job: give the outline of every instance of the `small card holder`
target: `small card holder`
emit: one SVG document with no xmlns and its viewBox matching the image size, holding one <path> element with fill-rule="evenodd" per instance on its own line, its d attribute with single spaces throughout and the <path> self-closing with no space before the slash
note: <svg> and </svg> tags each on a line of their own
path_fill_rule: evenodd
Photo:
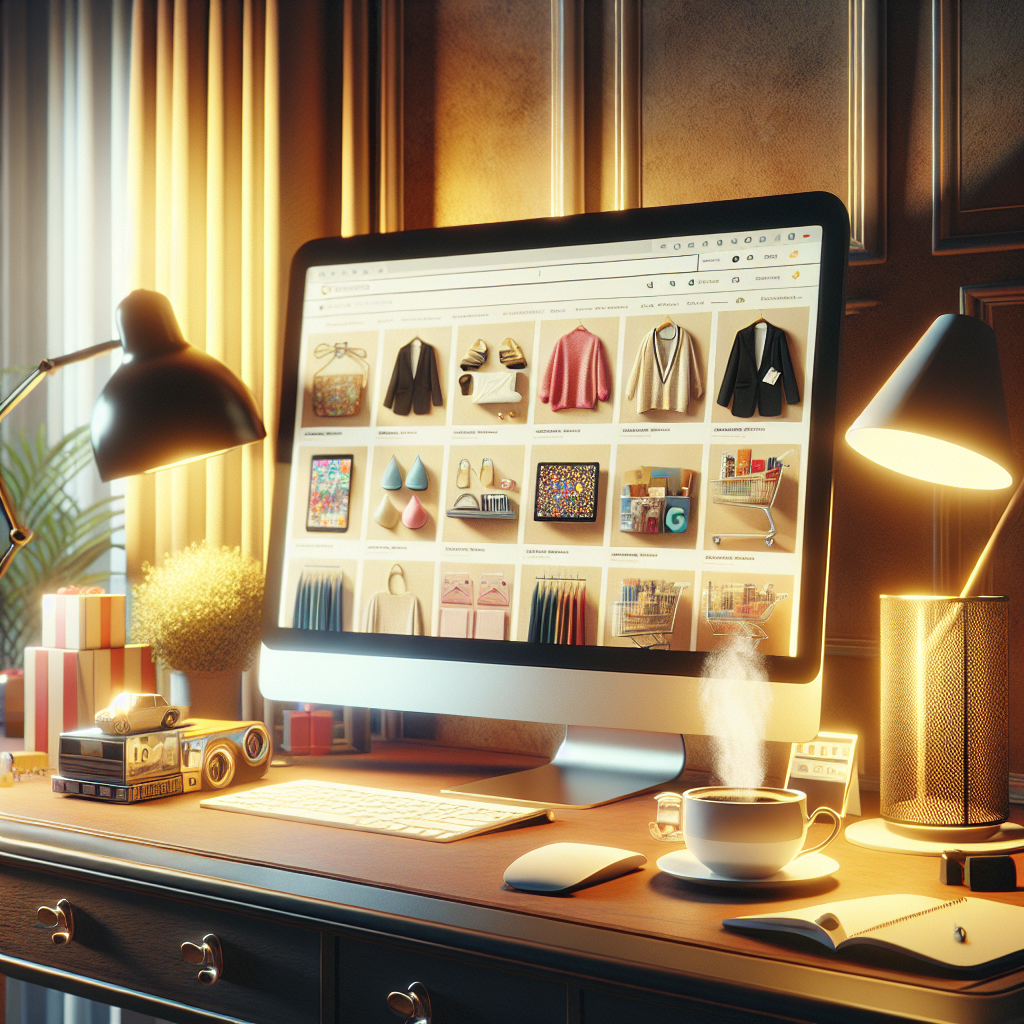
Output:
<svg viewBox="0 0 1024 1024">
<path fill-rule="evenodd" d="M 449 605 L 473 605 L 473 590 L 472 581 L 463 574 L 445 574 L 442 581 L 441 603 Z"/>
<path fill-rule="evenodd" d="M 480 577 L 477 605 L 484 606 L 507 607 L 509 603 L 509 590 L 507 581 L 502 574 L 484 573 Z"/>
<path fill-rule="evenodd" d="M 539 463 L 537 469 L 534 517 L 535 521 L 562 522 L 595 522 L 597 518 L 598 488 L 600 464 L 595 462 L 582 463 Z"/>
</svg>

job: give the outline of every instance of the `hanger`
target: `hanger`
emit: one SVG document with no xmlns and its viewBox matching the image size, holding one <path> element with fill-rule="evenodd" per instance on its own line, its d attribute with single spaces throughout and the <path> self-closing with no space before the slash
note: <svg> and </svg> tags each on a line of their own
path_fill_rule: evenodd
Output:
<svg viewBox="0 0 1024 1024">
<path fill-rule="evenodd" d="M 661 331 L 668 327 L 675 327 L 677 326 L 670 316 L 669 318 L 660 325 L 655 329 L 655 333 L 659 335 Z"/>
<path fill-rule="evenodd" d="M 754 326 L 759 323 L 763 322 L 767 324 L 768 322 L 764 317 L 762 312 L 759 309 L 759 317 L 749 326 Z"/>
<path fill-rule="evenodd" d="M 427 344 L 417 335 L 410 340 L 409 344 L 413 344 L 418 343 L 421 345 Z"/>
</svg>

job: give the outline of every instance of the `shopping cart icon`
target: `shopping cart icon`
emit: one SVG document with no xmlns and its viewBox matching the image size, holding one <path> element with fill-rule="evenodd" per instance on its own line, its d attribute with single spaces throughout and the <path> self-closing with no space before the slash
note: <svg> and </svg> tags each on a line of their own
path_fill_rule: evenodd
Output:
<svg viewBox="0 0 1024 1024">
<path fill-rule="evenodd" d="M 755 646 L 768 637 L 761 624 L 767 621 L 777 603 L 788 598 L 788 593 L 776 594 L 774 585 L 770 583 L 761 588 L 749 583 L 726 583 L 718 584 L 709 582 L 704 592 L 705 616 L 714 636 L 740 636 L 750 638 Z"/>
<path fill-rule="evenodd" d="M 642 581 L 635 598 L 613 602 L 612 623 L 612 635 L 616 637 L 629 637 L 638 648 L 650 650 L 669 650 L 681 594 L 690 587 L 690 583 L 666 583 L 662 581 Z"/>
<path fill-rule="evenodd" d="M 765 533 L 721 533 L 711 535 L 715 545 L 720 545 L 723 539 L 752 539 L 763 538 L 767 547 L 773 546 L 776 528 L 771 512 L 784 471 L 789 465 L 780 461 L 792 453 L 792 449 L 782 455 L 778 464 L 771 469 L 741 476 L 725 477 L 711 481 L 713 503 L 721 505 L 744 506 L 763 511 L 767 516 L 769 530 Z"/>
</svg>

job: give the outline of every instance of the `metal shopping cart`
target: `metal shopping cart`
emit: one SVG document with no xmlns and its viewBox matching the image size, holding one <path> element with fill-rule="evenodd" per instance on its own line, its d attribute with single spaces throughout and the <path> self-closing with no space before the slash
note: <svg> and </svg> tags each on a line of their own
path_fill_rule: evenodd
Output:
<svg viewBox="0 0 1024 1024">
<path fill-rule="evenodd" d="M 634 598 L 613 602 L 612 623 L 612 635 L 616 637 L 629 637 L 638 648 L 648 650 L 669 650 L 681 594 L 690 587 L 690 583 L 671 583 L 664 581 L 640 581 Z"/>
<path fill-rule="evenodd" d="M 763 537 L 767 547 L 773 546 L 776 529 L 771 511 L 785 469 L 790 467 L 780 461 L 793 452 L 792 448 L 781 456 L 778 465 L 766 471 L 734 477 L 726 477 L 711 481 L 713 504 L 745 506 L 762 510 L 767 516 L 769 529 L 766 534 L 755 533 L 737 534 L 713 534 L 712 540 L 718 546 L 723 538 L 749 539 Z"/>
<path fill-rule="evenodd" d="M 709 582 L 704 594 L 705 602 L 705 615 L 714 636 L 744 636 L 750 638 L 755 646 L 768 635 L 760 624 L 766 622 L 778 602 L 788 598 L 788 594 L 776 594 L 773 583 L 760 588 L 753 584 L 729 583 L 718 584 Z"/>
</svg>

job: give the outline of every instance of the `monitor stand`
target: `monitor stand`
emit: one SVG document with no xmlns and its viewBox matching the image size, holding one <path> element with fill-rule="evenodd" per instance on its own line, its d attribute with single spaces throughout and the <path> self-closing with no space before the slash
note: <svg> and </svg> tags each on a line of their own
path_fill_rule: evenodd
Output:
<svg viewBox="0 0 1024 1024">
<path fill-rule="evenodd" d="M 685 765 L 685 748 L 682 735 L 570 726 L 551 763 L 535 768 L 443 789 L 446 794 L 482 797 L 500 802 L 548 807 L 589 808 L 672 782 L 681 774 Z"/>
</svg>

